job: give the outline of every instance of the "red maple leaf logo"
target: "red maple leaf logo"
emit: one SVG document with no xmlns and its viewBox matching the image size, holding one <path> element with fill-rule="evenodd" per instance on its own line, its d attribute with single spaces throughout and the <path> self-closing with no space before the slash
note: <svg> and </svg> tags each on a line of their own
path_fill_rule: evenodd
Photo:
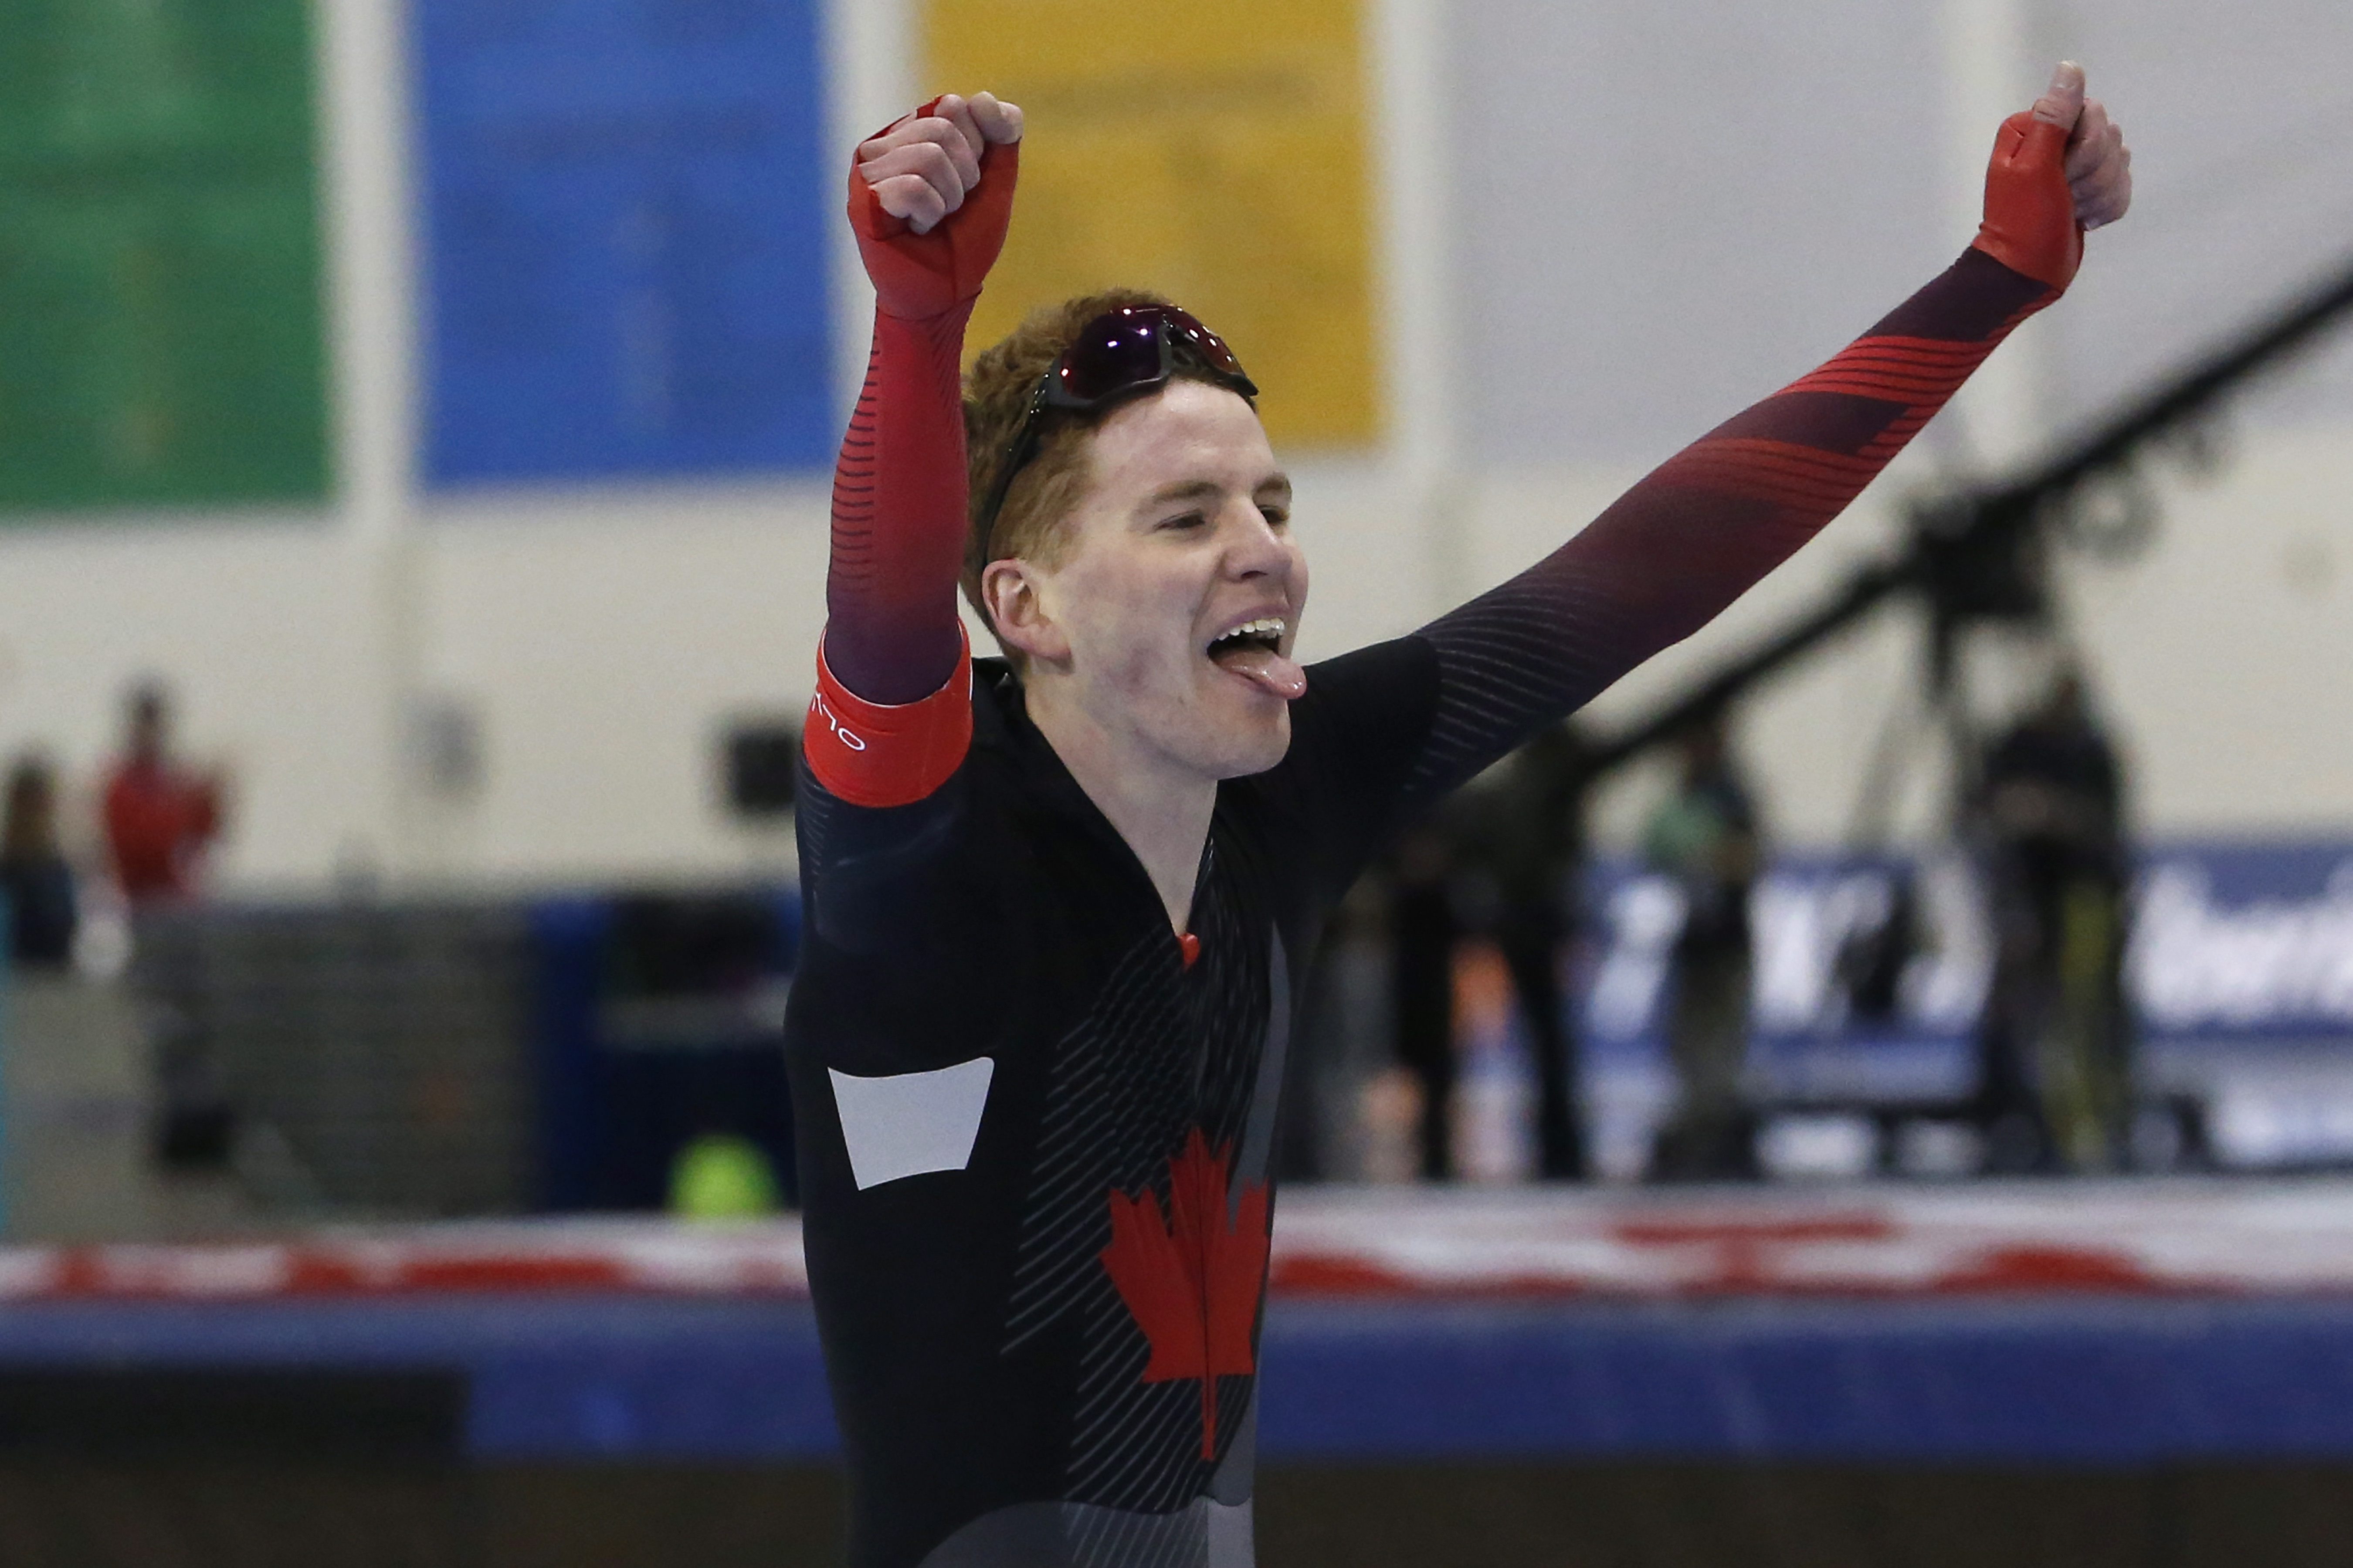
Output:
<svg viewBox="0 0 2353 1568">
<path fill-rule="evenodd" d="M 1184 1152 L 1170 1162 L 1171 1180 L 1167 1217 L 1149 1190 L 1133 1197 L 1114 1189 L 1109 1195 L 1113 1238 L 1100 1256 L 1120 1295 L 1150 1345 L 1150 1360 L 1141 1378 L 1146 1384 L 1192 1378 L 1202 1384 L 1202 1458 L 1215 1459 L 1216 1378 L 1254 1372 L 1251 1335 L 1269 1257 L 1268 1195 L 1263 1183 L 1245 1185 L 1238 1203 L 1229 1203 L 1230 1145 L 1212 1156 L 1200 1130 L 1191 1131 Z"/>
</svg>

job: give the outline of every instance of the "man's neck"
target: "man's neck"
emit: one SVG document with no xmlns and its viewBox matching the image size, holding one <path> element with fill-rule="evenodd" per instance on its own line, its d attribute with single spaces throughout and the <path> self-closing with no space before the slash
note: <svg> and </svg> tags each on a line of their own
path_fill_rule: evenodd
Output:
<svg viewBox="0 0 2353 1568">
<path fill-rule="evenodd" d="M 1082 788 L 1138 858 L 1160 898 L 1174 931 L 1184 933 L 1217 798 L 1217 783 L 1175 766 L 1166 758 L 1096 722 L 1080 704 L 1043 683 L 1025 687 L 1026 712 Z"/>
</svg>

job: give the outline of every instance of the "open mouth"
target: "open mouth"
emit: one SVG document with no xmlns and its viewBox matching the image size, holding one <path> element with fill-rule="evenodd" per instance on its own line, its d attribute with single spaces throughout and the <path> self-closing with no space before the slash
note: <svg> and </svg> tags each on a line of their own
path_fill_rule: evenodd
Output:
<svg viewBox="0 0 2353 1568">
<path fill-rule="evenodd" d="M 1241 656 L 1279 653 L 1286 625 L 1280 617 L 1264 617 L 1233 628 L 1213 639 L 1206 650 L 1208 658 L 1222 665 Z"/>
<path fill-rule="evenodd" d="M 1282 616 L 1264 616 L 1231 628 L 1212 640 L 1205 650 L 1207 657 L 1222 670 L 1277 698 L 1292 701 L 1303 694 L 1307 687 L 1304 670 L 1282 652 L 1282 642 L 1290 626 Z"/>
</svg>

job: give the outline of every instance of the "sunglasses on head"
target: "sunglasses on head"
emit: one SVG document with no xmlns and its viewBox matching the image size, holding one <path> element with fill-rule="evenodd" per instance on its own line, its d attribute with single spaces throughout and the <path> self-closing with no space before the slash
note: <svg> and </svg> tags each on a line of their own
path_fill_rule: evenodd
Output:
<svg viewBox="0 0 2353 1568">
<path fill-rule="evenodd" d="M 1036 455 L 1040 421 L 1048 408 L 1091 413 L 1122 398 L 1156 391 L 1173 379 L 1180 359 L 1188 359 L 1218 384 L 1251 398 L 1259 392 L 1226 343 L 1187 311 L 1171 305 L 1141 304 L 1117 308 L 1089 321 L 1037 383 L 1014 437 L 1008 444 L 978 525 L 982 539 L 988 542 L 1015 475 Z"/>
</svg>

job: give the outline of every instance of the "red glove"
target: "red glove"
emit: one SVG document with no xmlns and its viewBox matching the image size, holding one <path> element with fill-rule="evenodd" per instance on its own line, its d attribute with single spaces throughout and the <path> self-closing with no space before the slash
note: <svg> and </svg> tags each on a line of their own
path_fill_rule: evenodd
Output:
<svg viewBox="0 0 2353 1568">
<path fill-rule="evenodd" d="M 2000 130 L 1987 177 L 1983 221 L 1973 246 L 2019 273 L 2063 292 L 2075 275 L 2084 253 L 2084 233 L 2063 163 L 2071 128 L 2026 110 L 2008 117 Z"/>
<path fill-rule="evenodd" d="M 926 234 L 916 235 L 904 221 L 884 211 L 873 189 L 854 164 L 849 174 L 848 214 L 865 268 L 876 289 L 881 311 L 912 321 L 939 316 L 976 298 L 1006 240 L 1018 176 L 1019 142 L 987 144 L 981 154 L 982 177 L 959 207 Z M 931 113 L 939 99 L 916 110 L 919 115 Z"/>
</svg>

